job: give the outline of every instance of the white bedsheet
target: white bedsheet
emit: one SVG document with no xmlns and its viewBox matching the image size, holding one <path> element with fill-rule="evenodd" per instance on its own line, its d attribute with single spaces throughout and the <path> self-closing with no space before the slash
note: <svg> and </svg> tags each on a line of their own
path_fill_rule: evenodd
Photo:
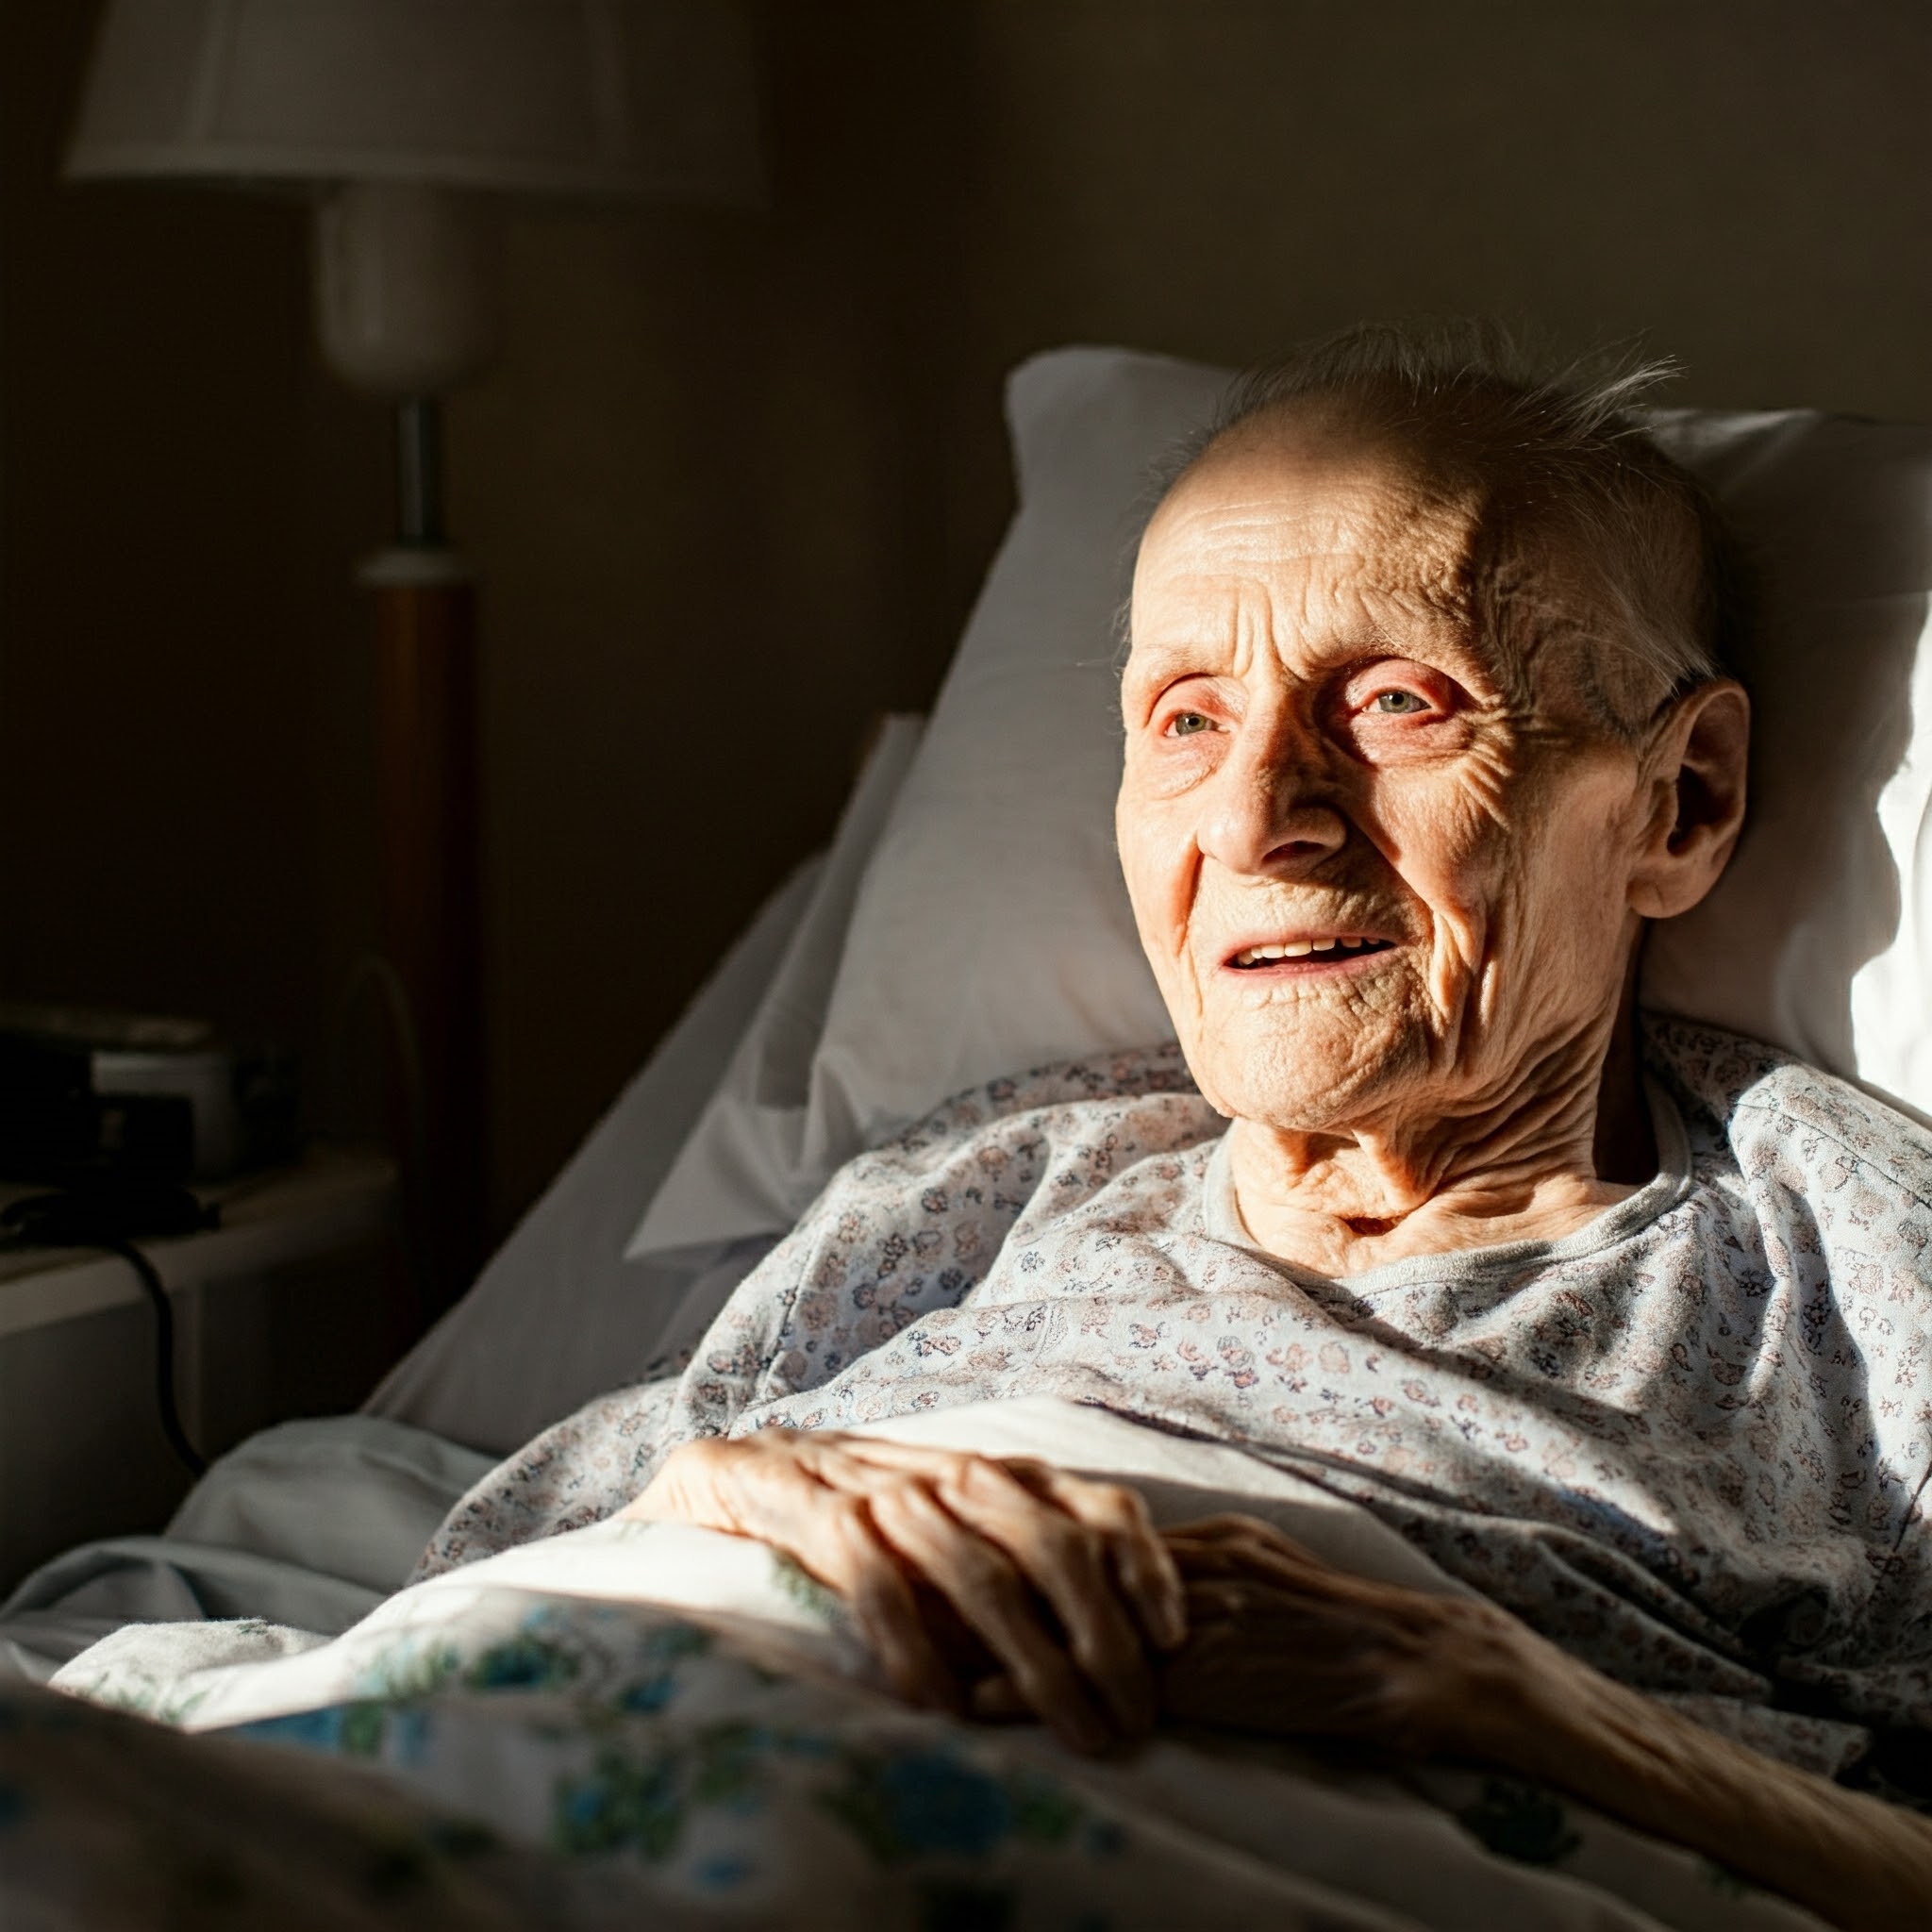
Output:
<svg viewBox="0 0 1932 1932">
<path fill-rule="evenodd" d="M 374 1766 L 409 1802 L 461 1811 L 521 1849 L 614 1861 L 675 1912 L 704 1907 L 716 1921 L 881 1927 L 930 1924 L 933 1898 L 971 1895 L 985 1923 L 1058 1925 L 1082 1911 L 1119 1927 L 1205 1924 L 1377 1932 L 1422 1926 L 1559 1932 L 1740 1932 L 1816 1926 L 1817 1921 L 1671 1848 L 1548 1794 L 1439 1766 L 1400 1778 L 1348 1770 L 1304 1753 L 1192 1736 L 1163 1739 L 1127 1761 L 1074 1760 L 1029 1726 L 994 1731 L 906 1709 L 870 1687 L 871 1665 L 833 1597 L 763 1545 L 677 1525 L 608 1523 L 510 1551 L 406 1590 L 331 1643 L 249 1624 L 230 1629 L 228 1661 L 213 1661 L 209 1625 L 125 1631 L 68 1665 L 58 1687 L 191 1727 L 301 1744 Z M 983 1451 L 1044 1455 L 1063 1466 L 1132 1478 L 1165 1523 L 1237 1507 L 1272 1520 L 1334 1562 L 1423 1590 L 1459 1590 L 1393 1532 L 1348 1503 L 1229 1447 L 1175 1439 L 1086 1407 L 1037 1398 L 924 1415 L 874 1432 Z"/>
<path fill-rule="evenodd" d="M 110 1539 L 68 1551 L 29 1574 L 0 1607 L 0 1676 L 48 1677 L 61 1663 L 108 1633 L 131 1624 L 252 1617 L 330 1636 L 350 1627 L 403 1585 L 430 1535 L 458 1497 L 490 1467 L 493 1459 L 389 1418 L 348 1416 L 287 1423 L 252 1438 L 214 1464 L 181 1506 L 163 1535 Z"/>
</svg>

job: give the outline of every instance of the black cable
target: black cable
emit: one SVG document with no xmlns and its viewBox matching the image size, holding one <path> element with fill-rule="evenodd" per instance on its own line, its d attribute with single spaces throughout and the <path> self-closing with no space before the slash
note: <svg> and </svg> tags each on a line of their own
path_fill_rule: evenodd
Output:
<svg viewBox="0 0 1932 1932">
<path fill-rule="evenodd" d="M 95 1185 L 29 1196 L 0 1209 L 0 1234 L 12 1238 L 5 1245 L 95 1249 L 114 1256 L 129 1264 L 153 1307 L 156 1320 L 156 1390 L 159 1424 L 173 1452 L 194 1477 L 204 1474 L 208 1465 L 188 1435 L 180 1418 L 175 1391 L 175 1326 L 171 1298 L 156 1267 L 133 1241 L 137 1234 L 179 1237 L 219 1225 L 219 1210 L 203 1205 L 184 1189 L 145 1187 L 138 1184 Z"/>
<path fill-rule="evenodd" d="M 160 1275 L 149 1258 L 130 1241 L 104 1240 L 92 1244 L 125 1260 L 133 1269 L 153 1307 L 156 1319 L 156 1392 L 160 1427 L 175 1454 L 195 1478 L 206 1473 L 208 1465 L 188 1436 L 178 1411 L 175 1365 L 175 1328 L 171 1299 Z"/>
</svg>

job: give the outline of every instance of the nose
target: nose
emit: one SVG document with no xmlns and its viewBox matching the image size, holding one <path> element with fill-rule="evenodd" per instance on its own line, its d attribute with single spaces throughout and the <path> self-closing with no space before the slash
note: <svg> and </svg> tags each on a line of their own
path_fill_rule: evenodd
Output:
<svg viewBox="0 0 1932 1932">
<path fill-rule="evenodd" d="M 1257 719 L 1241 731 L 1213 780 L 1196 839 L 1202 853 L 1234 874 L 1282 879 L 1305 878 L 1345 843 L 1349 825 L 1334 801 L 1319 747 L 1286 718 L 1265 725 Z"/>
</svg>

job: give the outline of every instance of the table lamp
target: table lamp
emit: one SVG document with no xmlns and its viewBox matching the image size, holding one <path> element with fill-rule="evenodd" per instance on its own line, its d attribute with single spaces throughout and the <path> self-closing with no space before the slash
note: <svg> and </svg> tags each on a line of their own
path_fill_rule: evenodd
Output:
<svg viewBox="0 0 1932 1932">
<path fill-rule="evenodd" d="M 507 201 L 534 196 L 758 205 L 762 182 L 747 24 L 730 0 L 108 0 L 99 29 L 66 170 L 71 178 L 173 179 L 302 190 L 313 202 L 315 313 L 325 362 L 349 387 L 392 405 L 398 429 L 396 540 L 360 568 L 375 602 L 385 978 L 396 997 L 398 1046 L 418 1124 L 402 1148 L 429 1315 L 456 1297 L 483 1256 L 486 1143 L 479 893 L 476 619 L 474 583 L 442 527 L 439 399 L 489 367 L 500 337 L 500 226 Z"/>
</svg>

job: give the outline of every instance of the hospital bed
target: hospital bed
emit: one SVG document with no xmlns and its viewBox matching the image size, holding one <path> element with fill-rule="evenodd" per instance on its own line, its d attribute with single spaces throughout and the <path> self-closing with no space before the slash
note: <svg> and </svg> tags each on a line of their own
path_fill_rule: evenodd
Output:
<svg viewBox="0 0 1932 1932">
<path fill-rule="evenodd" d="M 107 1631 L 130 1621 L 250 1617 L 329 1635 L 348 1628 L 400 1586 L 445 1509 L 496 1459 L 582 1402 L 690 1342 L 841 1162 L 960 1088 L 1019 1067 L 1158 1039 L 1170 1031 L 1135 936 L 1113 853 L 1110 807 L 1119 744 L 1110 696 L 1129 543 L 1157 458 L 1208 417 L 1226 373 L 1119 349 L 1074 347 L 1033 358 L 1011 375 L 1007 401 L 1020 501 L 929 721 L 895 717 L 882 730 L 829 846 L 780 887 L 724 958 L 675 1027 L 462 1300 L 388 1377 L 358 1415 L 287 1424 L 242 1444 L 205 1477 L 163 1535 L 90 1544 L 41 1568 L 0 1608 L 0 1670 L 39 1679 Z M 1810 412 L 1662 411 L 1657 433 L 1711 481 L 1759 563 L 1764 618 L 1750 675 L 1757 718 L 1752 820 L 1733 867 L 1708 902 L 1650 939 L 1643 999 L 1785 1046 L 1926 1121 L 1932 1110 L 1932 432 Z"/>
</svg>

